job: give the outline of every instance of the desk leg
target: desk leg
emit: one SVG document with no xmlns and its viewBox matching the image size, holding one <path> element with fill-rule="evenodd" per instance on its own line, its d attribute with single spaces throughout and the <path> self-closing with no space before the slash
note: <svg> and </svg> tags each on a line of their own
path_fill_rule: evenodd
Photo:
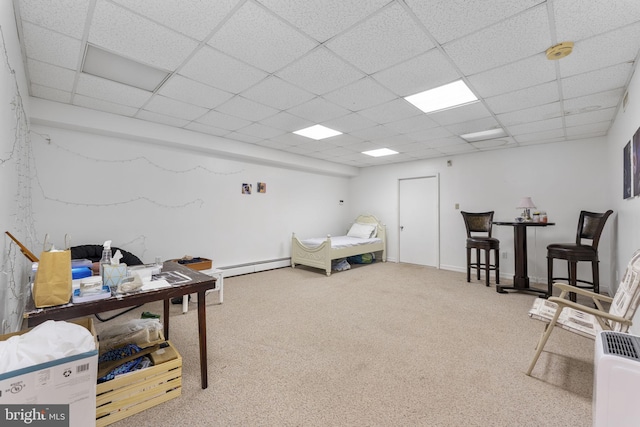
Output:
<svg viewBox="0 0 640 427">
<path fill-rule="evenodd" d="M 206 389 L 208 386 L 207 359 L 207 352 L 206 319 L 206 302 L 205 291 L 198 291 L 198 317 L 199 339 L 200 358 L 201 378 L 201 383 L 202 389 Z"/>
<path fill-rule="evenodd" d="M 169 340 L 169 315 L 170 299 L 165 299 L 164 301 L 163 299 L 164 311 L 163 323 L 164 325 L 164 335 L 166 340 Z"/>
</svg>

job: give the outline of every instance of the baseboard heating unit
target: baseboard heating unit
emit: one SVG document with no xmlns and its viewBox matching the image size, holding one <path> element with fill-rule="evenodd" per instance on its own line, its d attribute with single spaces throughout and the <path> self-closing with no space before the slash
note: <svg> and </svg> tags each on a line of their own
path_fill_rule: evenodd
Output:
<svg viewBox="0 0 640 427">
<path fill-rule="evenodd" d="M 593 420 L 594 427 L 635 427 L 640 426 L 640 337 L 631 334 L 608 331 L 602 331 L 596 337 L 594 356 Z"/>
</svg>

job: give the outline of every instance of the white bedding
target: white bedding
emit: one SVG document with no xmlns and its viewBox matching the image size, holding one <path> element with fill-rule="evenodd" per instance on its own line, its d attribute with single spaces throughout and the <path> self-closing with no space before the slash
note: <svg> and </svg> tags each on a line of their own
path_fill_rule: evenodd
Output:
<svg viewBox="0 0 640 427">
<path fill-rule="evenodd" d="M 335 249 L 352 247 L 356 246 L 369 244 L 374 243 L 382 242 L 382 240 L 378 238 L 361 238 L 345 236 L 331 236 L 331 247 Z M 324 238 L 310 238 L 301 241 L 306 246 L 311 248 L 316 247 L 326 241 L 326 237 Z"/>
</svg>

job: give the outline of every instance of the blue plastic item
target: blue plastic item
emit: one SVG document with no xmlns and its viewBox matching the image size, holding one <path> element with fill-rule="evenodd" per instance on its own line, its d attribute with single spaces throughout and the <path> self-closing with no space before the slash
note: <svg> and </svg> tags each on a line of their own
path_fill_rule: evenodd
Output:
<svg viewBox="0 0 640 427">
<path fill-rule="evenodd" d="M 87 267 L 80 267 L 78 268 L 72 268 L 72 279 L 81 279 L 83 278 L 92 276 L 92 272 L 91 268 Z"/>
</svg>

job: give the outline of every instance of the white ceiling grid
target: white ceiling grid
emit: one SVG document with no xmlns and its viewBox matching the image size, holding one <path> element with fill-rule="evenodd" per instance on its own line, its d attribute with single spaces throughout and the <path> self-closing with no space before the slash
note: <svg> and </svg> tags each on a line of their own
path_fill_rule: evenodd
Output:
<svg viewBox="0 0 640 427">
<path fill-rule="evenodd" d="M 466 153 L 606 135 L 635 67 L 640 47 L 640 0 L 308 0 L 301 2 L 271 0 L 14 0 L 32 96 L 155 122 L 346 165 L 361 167 Z M 87 43 L 171 73 L 154 93 L 80 72 Z M 465 80 L 480 102 L 426 115 L 402 98 L 460 79 Z M 344 133 L 320 142 L 290 132 L 319 123 Z M 459 135 L 503 127 L 508 137 L 468 144 Z M 575 42 L 573 54 L 556 62 L 545 59 L 545 49 L 565 40 Z M 360 152 L 385 147 L 399 151 L 398 155 L 374 158 Z"/>
</svg>

